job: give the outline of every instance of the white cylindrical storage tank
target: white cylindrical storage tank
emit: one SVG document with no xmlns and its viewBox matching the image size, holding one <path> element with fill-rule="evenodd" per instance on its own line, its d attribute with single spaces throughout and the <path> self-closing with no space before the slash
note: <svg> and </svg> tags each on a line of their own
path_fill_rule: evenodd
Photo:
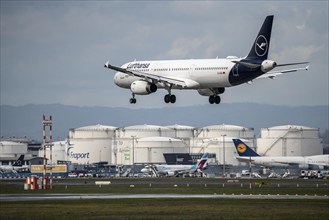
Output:
<svg viewBox="0 0 329 220">
<path fill-rule="evenodd" d="M 174 125 L 166 126 L 166 127 L 171 129 L 175 131 L 175 138 L 184 139 L 189 139 L 194 137 L 196 128 L 190 126 L 180 125 L 176 125 L 178 124 Z"/>
<path fill-rule="evenodd" d="M 184 142 L 182 140 L 169 137 L 144 137 L 146 138 L 141 138 L 136 140 L 135 153 L 135 163 L 164 163 L 166 162 L 163 154 L 166 153 L 188 153 L 188 149 Z"/>
<path fill-rule="evenodd" d="M 215 125 L 209 126 L 199 129 L 198 133 L 198 138 L 209 138 L 220 137 L 223 135 L 225 135 L 229 137 L 235 137 L 247 139 L 253 139 L 254 137 L 254 129 L 252 128 L 248 128 L 240 126 L 232 125 L 227 125 L 223 124 L 221 125 Z"/>
<path fill-rule="evenodd" d="M 109 126 L 97 124 L 98 125 L 94 125 L 88 126 L 72 129 L 70 129 L 69 134 L 69 138 L 72 139 L 76 139 L 83 138 L 81 139 L 92 138 L 99 138 L 101 139 L 106 138 L 104 139 L 112 138 L 114 137 L 117 129 L 116 127 Z"/>
<path fill-rule="evenodd" d="M 302 126 L 294 125 L 285 125 L 281 126 L 277 126 L 269 128 L 261 128 L 261 138 L 257 138 L 257 152 L 262 155 L 269 156 L 307 156 L 323 154 L 323 148 L 319 134 L 319 129 Z"/>
<path fill-rule="evenodd" d="M 101 162 L 99 161 L 105 162 L 112 163 L 112 147 L 116 134 L 117 128 L 110 126 L 106 126 L 98 124 L 98 125 L 87 126 L 70 130 L 69 135 L 69 141 L 70 145 L 68 148 L 68 158 L 72 163 L 83 164 L 87 164 Z"/>
<path fill-rule="evenodd" d="M 202 152 L 215 153 L 217 158 L 215 159 L 217 164 L 223 164 L 223 145 L 228 146 L 229 152 L 225 158 L 227 158 L 227 164 L 235 165 L 238 163 L 235 159 L 230 156 L 235 152 L 235 148 L 231 137 L 248 140 L 249 146 L 253 147 L 254 132 L 254 128 L 246 128 L 241 126 L 231 125 L 227 125 L 223 124 L 221 125 L 215 125 L 209 126 L 202 128 L 197 131 L 197 138 L 193 142 L 191 148 L 193 153 L 198 153 Z"/>
<path fill-rule="evenodd" d="M 161 126 L 153 125 L 148 125 L 144 124 L 146 125 L 138 125 L 125 127 L 120 129 L 120 138 L 129 138 L 134 137 L 138 138 L 147 137 L 175 137 L 175 131 L 169 128 Z"/>
<path fill-rule="evenodd" d="M 0 144 L 0 153 L 1 157 L 11 157 L 14 159 L 22 154 L 27 154 L 27 144 L 23 143 L 14 142 L 10 141 L 1 141 Z"/>
<path fill-rule="evenodd" d="M 66 141 L 56 141 L 58 142 L 53 142 L 52 151 L 52 164 L 57 164 L 58 161 L 67 161 L 68 156 L 67 153 L 68 142 Z M 46 148 L 46 156 L 49 160 L 50 156 L 50 148 Z M 43 157 L 44 155 L 43 148 L 41 148 L 38 153 L 39 153 L 39 157 Z"/>
<path fill-rule="evenodd" d="M 214 163 L 222 165 L 225 163 L 227 165 L 240 165 L 241 163 L 234 158 L 238 155 L 235 146 L 232 140 L 238 138 L 236 137 L 222 136 L 220 137 L 211 138 L 207 139 L 203 139 L 203 144 L 201 145 L 202 147 L 198 149 L 194 149 L 194 153 L 205 153 L 216 154 L 216 156 L 215 161 L 211 161 Z M 241 139 L 242 140 L 249 146 L 254 149 L 253 146 L 253 140 Z"/>
<path fill-rule="evenodd" d="M 117 164 L 121 164 L 130 165 L 134 163 L 136 164 L 143 163 L 165 163 L 165 159 L 163 153 L 188 153 L 188 148 L 185 143 L 181 140 L 169 137 L 145 137 L 143 138 L 137 138 L 127 139 L 122 141 L 118 140 L 121 144 L 117 146 L 117 153 L 116 158 Z"/>
</svg>

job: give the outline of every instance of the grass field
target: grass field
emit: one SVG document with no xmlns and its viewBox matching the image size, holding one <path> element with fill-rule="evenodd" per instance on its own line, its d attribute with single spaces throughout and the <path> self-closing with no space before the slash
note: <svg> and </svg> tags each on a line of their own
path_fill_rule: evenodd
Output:
<svg viewBox="0 0 329 220">
<path fill-rule="evenodd" d="M 329 200 L 323 201 L 291 200 L 252 200 L 210 199 L 113 199 L 111 200 L 76 200 L 54 201 L 16 202 L 11 202 L 1 203 L 1 210 L 0 215 L 1 219 L 98 219 L 188 219 L 290 219 L 301 219 L 328 219 L 329 215 Z"/>
<path fill-rule="evenodd" d="M 111 181 L 112 185 L 100 186 L 95 185 L 95 181 L 101 181 L 98 179 L 66 179 L 54 180 L 53 189 L 51 190 L 38 190 L 28 191 L 24 190 L 24 180 L 0 180 L 0 194 L 14 194 L 55 193 L 113 193 L 136 194 L 144 194 L 155 193 L 168 194 L 172 193 L 179 194 L 234 194 L 262 194 L 301 195 L 329 195 L 329 180 L 253 180 L 251 183 L 251 188 L 250 190 L 249 180 L 239 180 L 239 182 L 228 183 L 233 180 L 205 179 L 192 179 L 172 178 L 156 179 L 152 178 L 150 179 L 108 179 L 105 181 Z M 260 183 L 264 183 L 260 188 Z M 135 187 L 130 187 L 132 185 Z"/>
<path fill-rule="evenodd" d="M 325 219 L 329 219 L 329 199 L 323 200 L 267 200 L 261 199 L 257 200 L 235 199 L 92 199 L 88 200 L 80 199 L 78 200 L 56 200 L 34 201 L 0 202 L 0 219 L 108 219 L 214 219 Z M 0 180 L 0 195 L 5 194 L 64 193 L 115 193 L 138 194 L 152 193 L 167 194 L 233 194 L 258 194 L 321 195 L 329 195 L 328 180 L 252 180 L 252 189 L 249 189 L 249 180 L 239 180 L 239 182 L 229 183 L 225 180 L 213 179 L 187 179 L 168 178 L 163 179 L 111 179 L 112 185 L 99 187 L 94 183 L 100 179 L 70 180 L 55 180 L 53 190 L 43 190 L 27 191 L 23 190 L 24 180 Z M 259 187 L 260 182 L 266 183 Z"/>
</svg>

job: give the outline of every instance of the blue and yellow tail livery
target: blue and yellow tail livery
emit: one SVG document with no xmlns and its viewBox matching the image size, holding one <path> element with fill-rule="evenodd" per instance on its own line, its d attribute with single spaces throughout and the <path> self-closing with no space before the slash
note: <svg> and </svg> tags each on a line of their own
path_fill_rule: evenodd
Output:
<svg viewBox="0 0 329 220">
<path fill-rule="evenodd" d="M 236 148 L 237 152 L 240 155 L 238 156 L 250 157 L 261 156 L 258 154 L 253 150 L 246 144 L 242 141 L 239 139 L 233 139 L 234 144 Z"/>
</svg>

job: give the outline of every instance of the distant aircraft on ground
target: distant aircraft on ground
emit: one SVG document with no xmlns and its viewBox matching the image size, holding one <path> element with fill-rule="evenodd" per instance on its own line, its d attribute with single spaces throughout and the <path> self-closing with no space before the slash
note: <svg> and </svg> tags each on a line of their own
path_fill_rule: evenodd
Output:
<svg viewBox="0 0 329 220">
<path fill-rule="evenodd" d="M 235 158 L 242 162 L 255 164 L 267 167 L 284 167 L 286 168 L 290 166 L 298 166 L 299 168 L 310 169 L 326 169 L 329 165 L 329 155 L 325 155 L 303 156 L 261 156 L 254 151 L 249 146 L 239 139 L 233 139 L 233 141 L 239 156 Z"/>
<path fill-rule="evenodd" d="M 25 165 L 23 165 L 24 159 L 24 155 L 22 155 L 11 165 L 1 165 L 0 167 L 0 171 L 3 173 L 10 172 L 17 173 L 18 170 L 29 169 L 29 166 Z"/>
<path fill-rule="evenodd" d="M 207 165 L 208 155 L 208 153 L 204 153 L 200 160 L 195 164 L 191 165 L 148 165 L 144 167 L 141 171 L 143 173 L 152 173 L 156 176 L 164 175 L 169 176 L 176 176 L 186 174 L 194 174 L 201 171 L 205 169 Z"/>
<path fill-rule="evenodd" d="M 308 70 L 308 67 L 269 72 L 277 67 L 304 64 L 309 62 L 278 64 L 272 60 L 267 60 L 269 49 L 272 26 L 274 15 L 269 15 L 265 20 L 254 42 L 248 55 L 242 59 L 232 55 L 222 59 L 199 59 L 177 60 L 132 61 L 125 64 L 120 67 L 111 65 L 109 61 L 105 63 L 104 67 L 117 71 L 114 77 L 115 84 L 121 88 L 130 89 L 132 93 L 131 104 L 135 104 L 136 100 L 135 95 L 147 95 L 156 92 L 158 88 L 162 88 L 168 91 L 168 94 L 164 96 L 165 103 L 176 103 L 176 96 L 171 93 L 172 89 L 197 90 L 200 95 L 209 97 L 209 104 L 218 104 L 222 101 L 219 95 L 225 93 L 225 88 L 239 85 L 250 82 L 255 79 L 264 78 L 274 79 L 275 77 L 284 73 L 294 72 L 300 70 Z"/>
</svg>

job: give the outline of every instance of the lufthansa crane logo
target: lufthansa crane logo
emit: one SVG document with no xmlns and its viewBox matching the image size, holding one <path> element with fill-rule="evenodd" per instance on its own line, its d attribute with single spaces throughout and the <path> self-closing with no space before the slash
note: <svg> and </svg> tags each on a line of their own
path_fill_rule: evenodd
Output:
<svg viewBox="0 0 329 220">
<path fill-rule="evenodd" d="M 241 143 L 237 146 L 238 153 L 239 152 L 240 153 L 244 153 L 246 150 L 247 149 L 245 144 Z"/>
<path fill-rule="evenodd" d="M 268 44 L 267 40 L 263 35 L 259 35 L 256 41 L 255 46 L 255 51 L 257 55 L 261 57 L 265 55 L 268 49 Z"/>
</svg>

